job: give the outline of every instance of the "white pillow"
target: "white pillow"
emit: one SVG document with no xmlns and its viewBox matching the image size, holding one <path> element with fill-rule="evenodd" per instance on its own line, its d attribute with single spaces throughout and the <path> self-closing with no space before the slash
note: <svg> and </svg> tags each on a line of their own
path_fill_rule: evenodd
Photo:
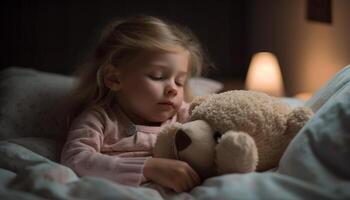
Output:
<svg viewBox="0 0 350 200">
<path fill-rule="evenodd" d="M 191 90 L 193 96 L 204 96 L 210 94 L 216 93 L 222 90 L 223 88 L 223 84 L 220 82 L 212 79 L 201 77 L 194 77 L 189 80 L 189 86 Z"/>
<path fill-rule="evenodd" d="M 349 124 L 350 118 L 350 82 L 348 82 L 338 89 L 337 89 L 328 101 L 321 106 L 315 114 L 291 142 L 283 156 L 280 162 L 279 171 L 281 173 L 310 182 L 314 182 L 324 186 L 331 191 L 336 191 L 342 182 L 349 181 L 350 177 L 350 128 Z"/>
<path fill-rule="evenodd" d="M 57 107 L 61 101 L 60 101 L 72 88 L 74 80 L 72 77 L 56 74 L 43 72 L 27 68 L 15 67 L 10 67 L 0 72 L 0 140 L 21 137 L 42 137 L 55 139 L 64 135 L 65 131 L 59 123 L 63 121 L 63 116 L 60 116 L 62 110 Z"/>
</svg>

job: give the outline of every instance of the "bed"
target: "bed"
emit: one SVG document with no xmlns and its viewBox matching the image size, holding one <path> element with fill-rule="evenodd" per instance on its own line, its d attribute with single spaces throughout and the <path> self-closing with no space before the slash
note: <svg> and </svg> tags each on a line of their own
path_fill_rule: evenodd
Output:
<svg viewBox="0 0 350 200">
<path fill-rule="evenodd" d="M 319 199 L 350 199 L 350 65 L 341 70 L 329 81 L 308 101 L 301 103 L 314 109 L 315 115 L 297 135 L 292 141 L 283 155 L 278 167 L 274 170 L 244 174 L 231 174 L 209 178 L 201 185 L 186 193 L 177 194 L 173 193 L 164 194 L 155 189 L 143 187 L 133 187 L 125 186 L 97 177 L 78 177 L 71 169 L 59 164 L 59 155 L 65 137 L 65 133 L 63 116 L 60 111 L 65 110 L 61 103 L 63 96 L 70 90 L 75 80 L 71 77 L 19 67 L 10 67 L 0 72 L 0 199 L 150 199 L 154 200 L 161 199 Z M 287 102 L 296 102 L 292 99 L 283 98 Z"/>
</svg>

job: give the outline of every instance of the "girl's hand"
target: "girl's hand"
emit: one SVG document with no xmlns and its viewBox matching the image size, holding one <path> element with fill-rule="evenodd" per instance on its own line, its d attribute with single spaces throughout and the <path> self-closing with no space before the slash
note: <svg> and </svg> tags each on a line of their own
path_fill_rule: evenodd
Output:
<svg viewBox="0 0 350 200">
<path fill-rule="evenodd" d="M 166 159 L 162 158 L 149 158 L 146 162 L 144 168 L 144 176 L 148 179 L 165 187 L 171 188 L 177 192 L 181 192 L 188 191 L 194 187 L 200 184 L 201 182 L 199 175 L 185 162 L 177 160 Z"/>
</svg>

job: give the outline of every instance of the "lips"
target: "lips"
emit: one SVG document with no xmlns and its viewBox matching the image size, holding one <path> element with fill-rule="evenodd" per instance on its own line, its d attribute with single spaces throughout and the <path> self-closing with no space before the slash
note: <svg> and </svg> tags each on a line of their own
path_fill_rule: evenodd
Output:
<svg viewBox="0 0 350 200">
<path fill-rule="evenodd" d="M 167 101 L 163 102 L 158 103 L 161 105 L 168 106 L 172 106 L 173 108 L 174 104 L 174 103 L 170 101 Z"/>
</svg>

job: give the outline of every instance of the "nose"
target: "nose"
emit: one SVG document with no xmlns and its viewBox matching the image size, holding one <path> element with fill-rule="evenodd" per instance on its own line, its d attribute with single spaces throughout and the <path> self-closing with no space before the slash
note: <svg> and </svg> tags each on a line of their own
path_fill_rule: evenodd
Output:
<svg viewBox="0 0 350 200">
<path fill-rule="evenodd" d="M 174 83 L 170 83 L 166 86 L 165 91 L 165 95 L 168 96 L 176 96 L 177 94 L 177 87 Z"/>
</svg>

